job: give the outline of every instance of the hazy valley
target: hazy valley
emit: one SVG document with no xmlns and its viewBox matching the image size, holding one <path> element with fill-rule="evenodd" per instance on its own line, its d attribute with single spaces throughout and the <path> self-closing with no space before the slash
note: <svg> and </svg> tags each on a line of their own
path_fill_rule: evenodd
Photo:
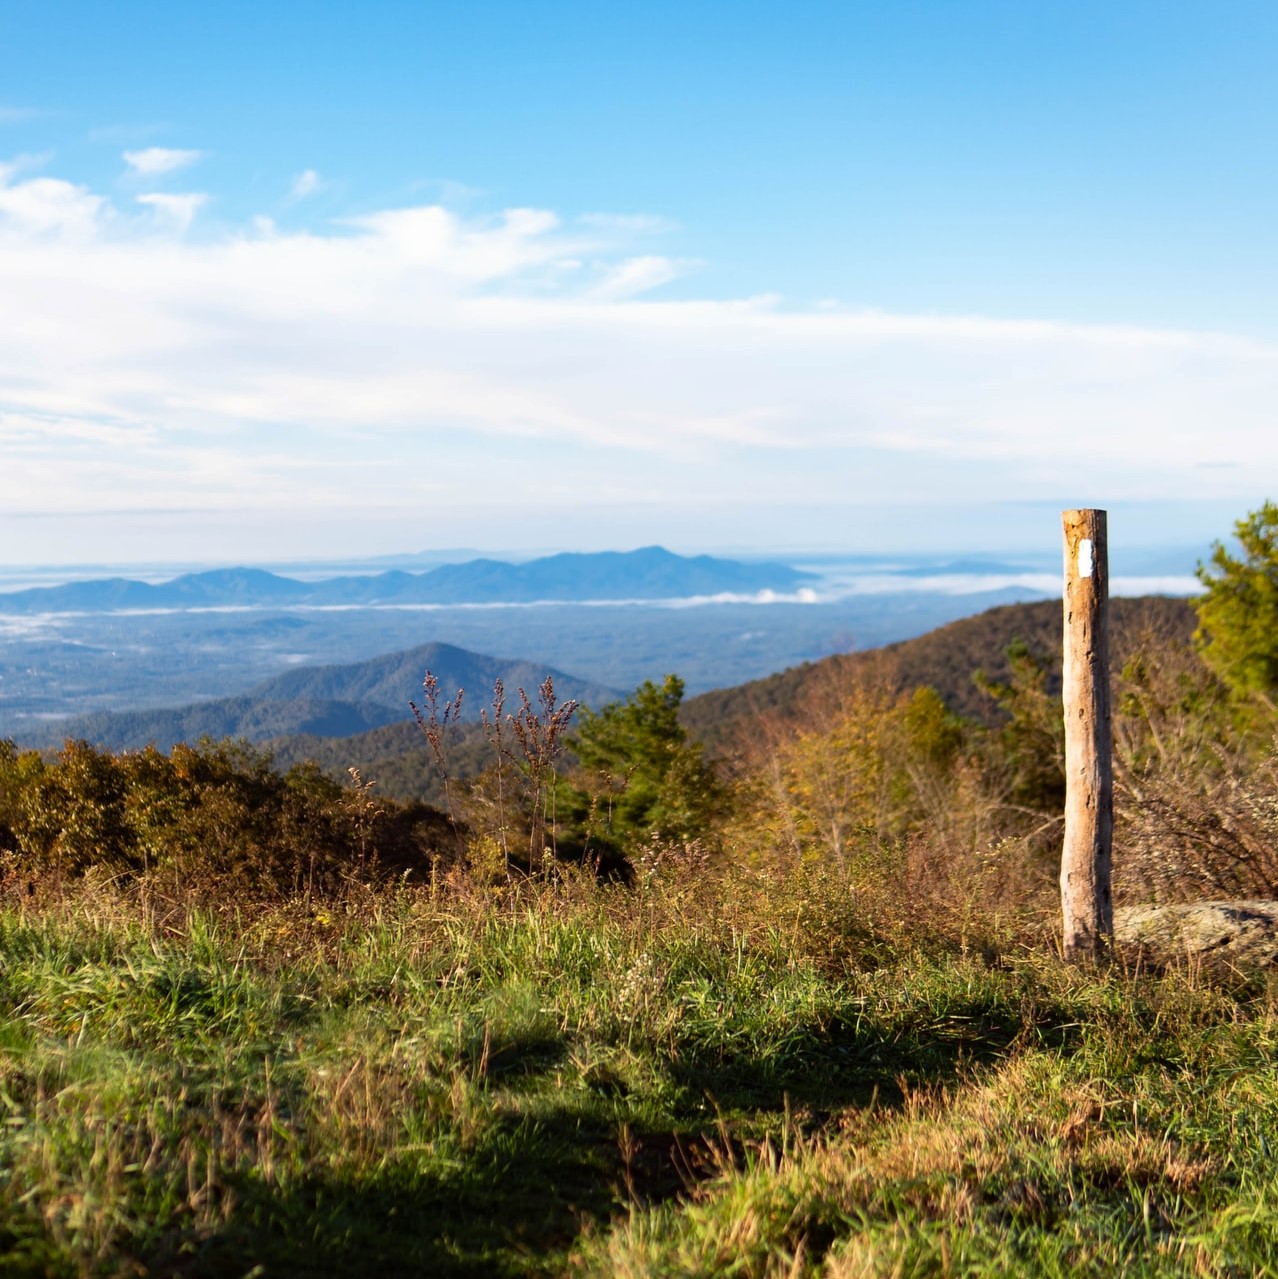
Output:
<svg viewBox="0 0 1278 1279">
<path fill-rule="evenodd" d="M 592 702 L 673 670 L 693 694 L 744 682 L 838 652 L 877 647 L 1000 603 L 1042 596 L 1042 564 L 1008 564 L 990 559 L 951 564 L 933 559 L 844 561 L 812 570 L 781 564 L 679 556 L 652 548 L 626 554 L 554 556 L 519 565 L 480 560 L 413 573 L 396 570 L 309 580 L 256 570 L 216 570 L 152 582 L 118 576 L 0 593 L 0 734 L 31 745 L 53 745 L 69 732 L 119 747 L 204 732 L 262 741 L 288 731 L 343 736 L 404 717 L 422 672 L 376 708 L 312 681 L 308 704 L 288 707 L 271 682 L 290 671 L 359 663 L 441 643 L 570 676 Z M 177 719 L 140 719 L 141 712 L 182 710 Z M 185 709 L 203 703 L 221 703 L 194 715 Z"/>
</svg>

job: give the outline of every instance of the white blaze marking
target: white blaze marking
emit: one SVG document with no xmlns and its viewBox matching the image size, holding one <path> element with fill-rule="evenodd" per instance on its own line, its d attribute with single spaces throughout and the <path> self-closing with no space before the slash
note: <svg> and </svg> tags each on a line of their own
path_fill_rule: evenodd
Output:
<svg viewBox="0 0 1278 1279">
<path fill-rule="evenodd" d="M 1085 538 L 1080 540 L 1078 548 L 1078 569 L 1080 577 L 1085 578 L 1091 577 L 1093 572 L 1093 543 L 1091 539 Z"/>
</svg>

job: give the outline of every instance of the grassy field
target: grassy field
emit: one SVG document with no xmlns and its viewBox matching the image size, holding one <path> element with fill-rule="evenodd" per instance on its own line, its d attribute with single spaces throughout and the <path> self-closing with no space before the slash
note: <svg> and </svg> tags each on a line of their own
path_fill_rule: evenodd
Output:
<svg viewBox="0 0 1278 1279">
<path fill-rule="evenodd" d="M 918 919 L 893 921 L 828 872 L 767 879 L 668 865 L 623 889 L 565 871 L 534 885 L 352 893 L 325 905 L 288 904 L 212 914 L 165 908 L 92 878 L 35 906 L 11 899 L 0 920 L 0 1275 L 723 1275 L 1266 1274 L 1278 1272 L 1278 1004 L 1266 983 L 1230 984 L 1195 974 L 1088 973 L 1060 966 L 1046 940 L 1027 948 L 1008 935 L 965 948 L 955 928 L 933 935 Z"/>
</svg>

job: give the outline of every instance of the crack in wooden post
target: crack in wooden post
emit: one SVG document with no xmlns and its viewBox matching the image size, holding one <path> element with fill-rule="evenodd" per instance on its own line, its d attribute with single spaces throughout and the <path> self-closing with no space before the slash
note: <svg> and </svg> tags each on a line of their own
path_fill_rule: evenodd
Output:
<svg viewBox="0 0 1278 1279">
<path fill-rule="evenodd" d="M 1111 876 L 1113 817 L 1112 734 L 1108 631 L 1107 513 L 1102 510 L 1082 509 L 1063 512 L 1064 562 L 1063 703 L 1064 707 L 1066 788 L 1064 836 L 1060 876 L 1063 922 L 1063 952 L 1068 962 L 1100 958 L 1108 953 L 1114 936 Z"/>
</svg>

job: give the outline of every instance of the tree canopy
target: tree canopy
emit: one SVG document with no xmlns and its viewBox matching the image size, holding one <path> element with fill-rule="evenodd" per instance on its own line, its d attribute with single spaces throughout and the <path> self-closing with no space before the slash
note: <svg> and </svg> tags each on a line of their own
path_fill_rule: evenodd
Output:
<svg viewBox="0 0 1278 1279">
<path fill-rule="evenodd" d="M 1199 624 L 1194 638 L 1205 661 L 1236 694 L 1258 695 L 1271 705 L 1278 694 L 1278 504 L 1268 501 L 1235 524 L 1234 535 L 1242 553 L 1237 554 L 1220 542 L 1215 543 L 1209 562 L 1198 566 L 1197 575 L 1206 592 L 1195 601 Z"/>
</svg>

